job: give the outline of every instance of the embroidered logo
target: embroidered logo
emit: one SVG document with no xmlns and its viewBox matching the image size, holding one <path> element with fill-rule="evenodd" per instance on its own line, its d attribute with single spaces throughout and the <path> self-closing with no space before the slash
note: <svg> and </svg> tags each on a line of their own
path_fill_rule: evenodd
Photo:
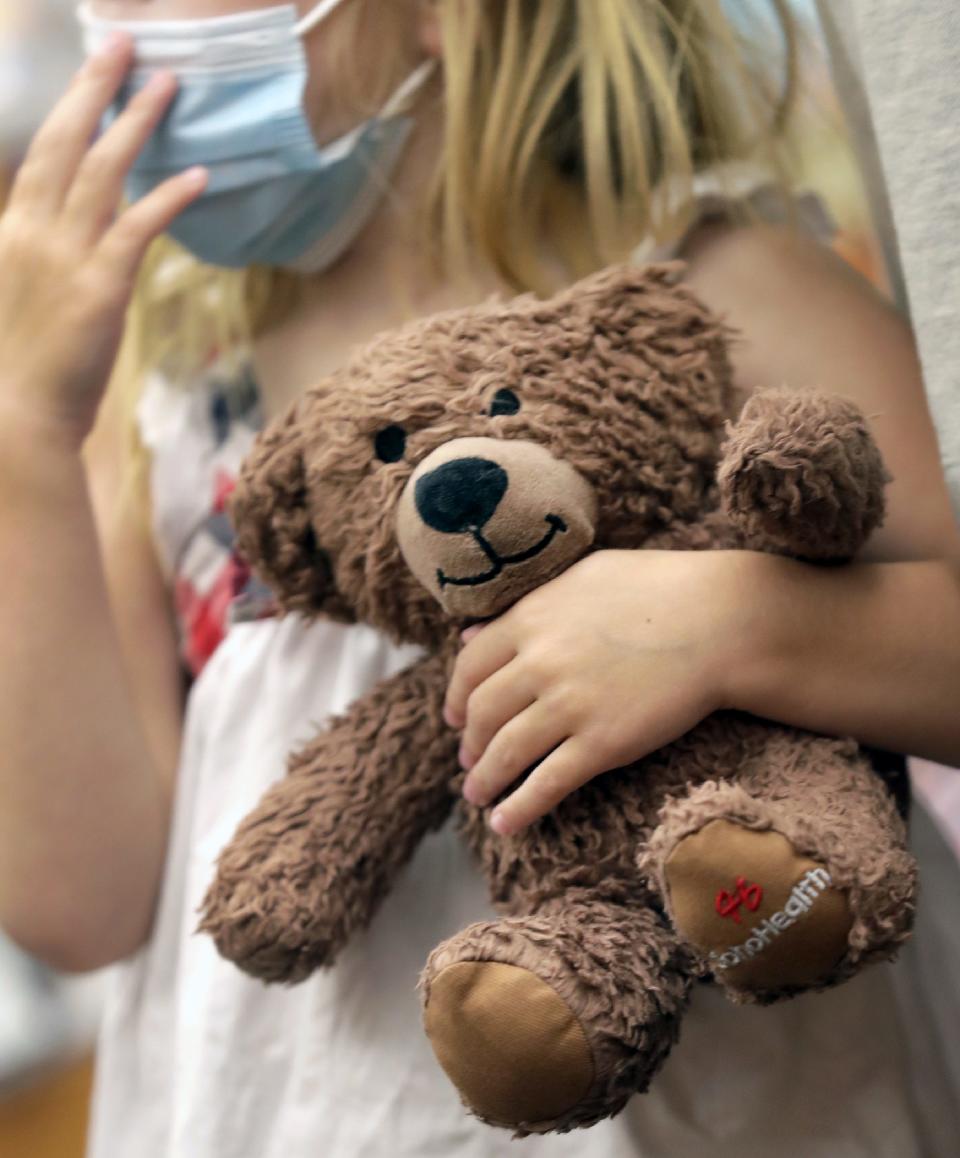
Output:
<svg viewBox="0 0 960 1158">
<path fill-rule="evenodd" d="M 761 885 L 754 883 L 748 883 L 742 875 L 736 878 L 735 890 L 733 894 L 725 890 L 720 890 L 715 899 L 715 908 L 720 917 L 729 917 L 738 924 L 742 924 L 740 910 L 741 904 L 752 912 L 757 910 L 762 900 L 763 892 Z"/>
<path fill-rule="evenodd" d="M 708 957 L 714 970 L 727 970 L 748 961 L 763 951 L 773 940 L 810 911 L 821 894 L 832 885 L 832 878 L 825 868 L 818 867 L 808 871 L 794 887 L 782 910 L 778 911 L 750 930 L 750 935 L 744 942 L 723 952 L 712 951 Z"/>
</svg>

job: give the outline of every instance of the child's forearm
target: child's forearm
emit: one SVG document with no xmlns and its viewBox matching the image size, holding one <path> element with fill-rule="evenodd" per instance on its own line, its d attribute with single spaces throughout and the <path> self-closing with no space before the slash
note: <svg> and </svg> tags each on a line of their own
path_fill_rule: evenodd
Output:
<svg viewBox="0 0 960 1158">
<path fill-rule="evenodd" d="M 751 636 L 729 674 L 729 706 L 810 730 L 851 735 L 867 744 L 960 766 L 960 568 L 943 561 L 861 564 L 836 569 L 816 567 L 774 556 L 754 554 L 731 563 L 746 568 L 744 577 L 753 607 Z"/>
<path fill-rule="evenodd" d="M 0 428 L 0 550 L 3 580 L 0 625 L 0 923 L 26 947 L 61 968 L 87 969 L 132 952 L 143 939 L 149 923 L 165 845 L 167 809 L 161 778 L 138 717 L 112 617 L 81 456 L 33 424 L 18 425 L 5 413 Z"/>
</svg>

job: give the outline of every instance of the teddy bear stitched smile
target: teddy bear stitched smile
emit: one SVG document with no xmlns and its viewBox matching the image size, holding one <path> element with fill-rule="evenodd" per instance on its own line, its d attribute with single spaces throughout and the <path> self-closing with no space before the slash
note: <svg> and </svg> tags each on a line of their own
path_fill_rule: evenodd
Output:
<svg viewBox="0 0 960 1158">
<path fill-rule="evenodd" d="M 459 586 L 476 586 L 490 581 L 498 576 L 506 566 L 527 561 L 537 556 L 550 545 L 556 535 L 568 530 L 564 519 L 550 513 L 544 519 L 550 528 L 540 541 L 525 551 L 505 556 L 500 555 L 482 532 L 508 489 L 510 477 L 503 468 L 487 459 L 468 457 L 450 462 L 418 478 L 415 488 L 415 503 L 418 511 L 426 523 L 437 531 L 453 534 L 469 532 L 493 566 L 483 573 L 460 578 L 449 576 L 439 567 L 436 574 L 442 590 L 448 584 Z"/>
<path fill-rule="evenodd" d="M 503 557 L 499 556 L 494 549 L 483 537 L 478 528 L 471 528 L 471 532 L 479 546 L 491 558 L 492 568 L 483 574 L 460 578 L 448 576 L 439 568 L 437 575 L 441 588 L 448 585 L 461 586 L 478 586 L 494 579 L 501 574 L 505 566 L 511 565 L 527 561 L 537 556 L 550 545 L 556 534 L 566 531 L 566 525 L 559 516 L 549 515 L 545 521 L 550 525 L 550 530 L 538 543 L 528 550 L 514 555 Z"/>
<path fill-rule="evenodd" d="M 407 565 L 453 616 L 488 617 L 571 564 L 590 548 L 595 536 L 596 500 L 593 488 L 572 464 L 559 460 L 544 447 L 526 439 L 460 438 L 441 444 L 419 464 L 406 485 L 397 516 L 398 542 Z M 546 532 L 535 537 L 545 523 Z"/>
</svg>

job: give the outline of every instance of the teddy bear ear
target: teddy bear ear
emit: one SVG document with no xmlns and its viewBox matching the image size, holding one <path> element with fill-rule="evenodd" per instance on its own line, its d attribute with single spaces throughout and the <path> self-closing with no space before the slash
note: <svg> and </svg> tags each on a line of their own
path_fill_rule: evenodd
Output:
<svg viewBox="0 0 960 1158">
<path fill-rule="evenodd" d="M 236 487 L 230 499 L 229 512 L 237 533 L 236 550 L 263 582 L 267 584 L 284 610 L 313 615 L 321 613 L 352 622 L 353 614 L 336 587 L 330 558 L 316 539 L 310 515 L 299 407 L 295 404 L 263 432 L 243 464 Z"/>
</svg>

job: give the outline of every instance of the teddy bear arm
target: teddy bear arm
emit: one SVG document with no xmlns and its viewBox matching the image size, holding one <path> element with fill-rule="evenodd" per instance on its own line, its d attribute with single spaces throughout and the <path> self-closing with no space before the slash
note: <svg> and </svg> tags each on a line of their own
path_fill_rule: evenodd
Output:
<svg viewBox="0 0 960 1158">
<path fill-rule="evenodd" d="M 442 719 L 446 663 L 433 656 L 378 686 L 291 758 L 288 775 L 269 790 L 220 855 L 215 877 L 204 902 L 201 930 L 212 935 L 220 953 L 247 972 L 268 981 L 299 981 L 319 966 L 330 965 L 353 933 L 366 926 L 425 833 L 443 823 L 455 799 L 450 785 L 457 770 L 457 738 Z"/>
<path fill-rule="evenodd" d="M 884 518 L 884 487 L 888 478 L 879 452 L 862 413 L 853 403 L 838 397 L 777 391 L 760 392 L 750 399 L 730 432 L 718 474 L 721 497 L 727 515 L 741 536 L 745 547 L 815 561 L 840 561 L 853 557 Z"/>
</svg>

